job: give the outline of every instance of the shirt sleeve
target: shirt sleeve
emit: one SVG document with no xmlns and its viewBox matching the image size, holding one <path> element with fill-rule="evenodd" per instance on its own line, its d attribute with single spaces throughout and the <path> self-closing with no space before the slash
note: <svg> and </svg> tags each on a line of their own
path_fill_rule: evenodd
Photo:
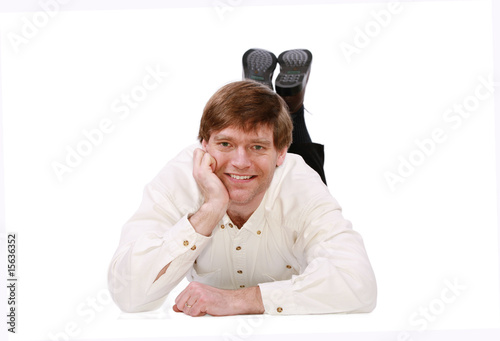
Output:
<svg viewBox="0 0 500 341">
<path fill-rule="evenodd" d="M 302 216 L 297 221 L 302 221 L 297 237 L 293 246 L 293 252 L 297 258 L 302 260 L 303 266 L 298 275 L 293 276 L 290 280 L 286 280 L 259 284 L 266 314 L 310 314 L 371 312 L 376 304 L 377 289 L 375 277 L 365 249 L 363 241 L 360 235 L 352 229 L 351 223 L 343 218 L 340 207 L 334 198 L 322 198 L 303 210 Z"/>
<path fill-rule="evenodd" d="M 183 279 L 210 238 L 197 233 L 188 220 L 189 214 L 187 209 L 180 209 L 178 204 L 159 183 L 154 181 L 145 188 L 142 202 L 138 210 L 123 228 L 119 245 L 112 259 L 108 273 L 108 282 L 111 295 L 116 303 L 123 311 L 130 312 L 150 311 L 159 308 L 165 300 L 168 293 Z M 169 263 L 168 271 L 155 281 L 159 272 Z"/>
</svg>

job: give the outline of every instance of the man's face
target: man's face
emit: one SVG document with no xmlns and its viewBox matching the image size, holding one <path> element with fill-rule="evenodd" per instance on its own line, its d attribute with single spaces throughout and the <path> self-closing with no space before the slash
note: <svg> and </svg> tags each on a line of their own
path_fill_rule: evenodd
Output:
<svg viewBox="0 0 500 341">
<path fill-rule="evenodd" d="M 273 130 L 269 127 L 263 126 L 254 131 L 244 131 L 230 127 L 211 134 L 209 141 L 203 140 L 202 144 L 204 149 L 216 160 L 215 174 L 219 177 L 229 192 L 230 204 L 234 207 L 239 205 L 252 206 L 255 210 L 260 203 L 273 177 L 276 166 L 280 166 L 285 159 L 286 149 L 277 152 L 273 142 Z"/>
</svg>

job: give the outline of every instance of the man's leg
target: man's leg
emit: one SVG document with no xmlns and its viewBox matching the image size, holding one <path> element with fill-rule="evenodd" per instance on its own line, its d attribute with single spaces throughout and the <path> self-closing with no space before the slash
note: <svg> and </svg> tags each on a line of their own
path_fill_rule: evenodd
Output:
<svg viewBox="0 0 500 341">
<path fill-rule="evenodd" d="M 304 115 L 304 101 L 305 91 L 310 72 L 312 60 L 312 54 L 307 50 L 301 49 L 285 51 L 278 56 L 278 62 L 280 65 L 280 73 L 276 80 L 276 92 L 284 99 L 288 106 L 294 126 L 293 135 L 293 141 L 288 151 L 302 156 L 305 162 L 319 174 L 324 183 L 326 184 L 326 178 L 324 170 L 324 147 L 323 145 L 312 142 L 306 126 Z"/>
<path fill-rule="evenodd" d="M 300 155 L 308 165 L 316 171 L 320 176 L 323 182 L 327 185 L 324 169 L 324 147 L 323 145 L 312 142 L 310 138 L 305 124 L 304 115 L 304 105 L 296 112 L 291 114 L 294 125 L 292 145 L 289 147 L 288 152 Z"/>
</svg>

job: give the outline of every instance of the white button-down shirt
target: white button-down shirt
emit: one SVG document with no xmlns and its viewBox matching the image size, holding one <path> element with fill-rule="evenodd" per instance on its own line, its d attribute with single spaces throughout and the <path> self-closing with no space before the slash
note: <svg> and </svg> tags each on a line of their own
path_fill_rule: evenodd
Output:
<svg viewBox="0 0 500 341">
<path fill-rule="evenodd" d="M 272 182 L 260 205 L 241 229 L 237 228 L 226 214 L 209 237 L 197 234 L 187 218 L 201 208 L 203 197 L 192 175 L 194 145 L 185 150 L 165 166 L 150 184 L 145 187 L 142 205 L 123 228 L 120 242 L 109 268 L 109 288 L 114 300 L 122 310 L 129 312 L 147 311 L 159 308 L 170 291 L 186 276 L 191 281 L 196 281 L 222 289 L 236 289 L 259 285 L 266 314 L 307 314 L 372 311 L 376 304 L 376 281 L 360 235 L 352 229 L 350 222 L 343 218 L 340 207 L 316 173 L 297 155 L 287 154 L 284 164 L 276 169 Z M 155 281 L 159 272 L 170 263 L 166 273 Z"/>
</svg>

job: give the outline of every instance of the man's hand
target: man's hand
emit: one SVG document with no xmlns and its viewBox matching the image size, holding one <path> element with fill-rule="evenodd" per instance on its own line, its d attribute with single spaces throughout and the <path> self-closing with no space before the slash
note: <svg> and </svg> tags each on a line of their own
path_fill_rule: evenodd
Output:
<svg viewBox="0 0 500 341">
<path fill-rule="evenodd" d="M 204 203 L 198 212 L 189 218 L 190 222 L 198 233 L 208 236 L 210 236 L 216 225 L 224 215 L 227 209 L 229 202 L 229 195 L 227 189 L 214 172 L 216 167 L 216 160 L 208 153 L 201 149 L 195 149 L 193 157 L 194 164 L 193 171 L 193 175 L 204 196 Z"/>
<path fill-rule="evenodd" d="M 227 290 L 219 289 L 203 284 L 196 282 L 191 282 L 176 298 L 173 310 L 177 312 L 182 312 L 191 316 L 202 316 L 206 314 L 217 316 L 223 316 L 245 314 L 261 314 L 265 312 L 262 300 L 259 286 L 235 290 Z"/>
<path fill-rule="evenodd" d="M 226 188 L 214 172 L 216 167 L 216 160 L 207 152 L 201 149 L 196 149 L 193 156 L 194 166 L 193 171 L 193 175 L 205 198 L 205 203 L 210 203 L 227 207 L 229 200 L 229 195 Z"/>
</svg>

